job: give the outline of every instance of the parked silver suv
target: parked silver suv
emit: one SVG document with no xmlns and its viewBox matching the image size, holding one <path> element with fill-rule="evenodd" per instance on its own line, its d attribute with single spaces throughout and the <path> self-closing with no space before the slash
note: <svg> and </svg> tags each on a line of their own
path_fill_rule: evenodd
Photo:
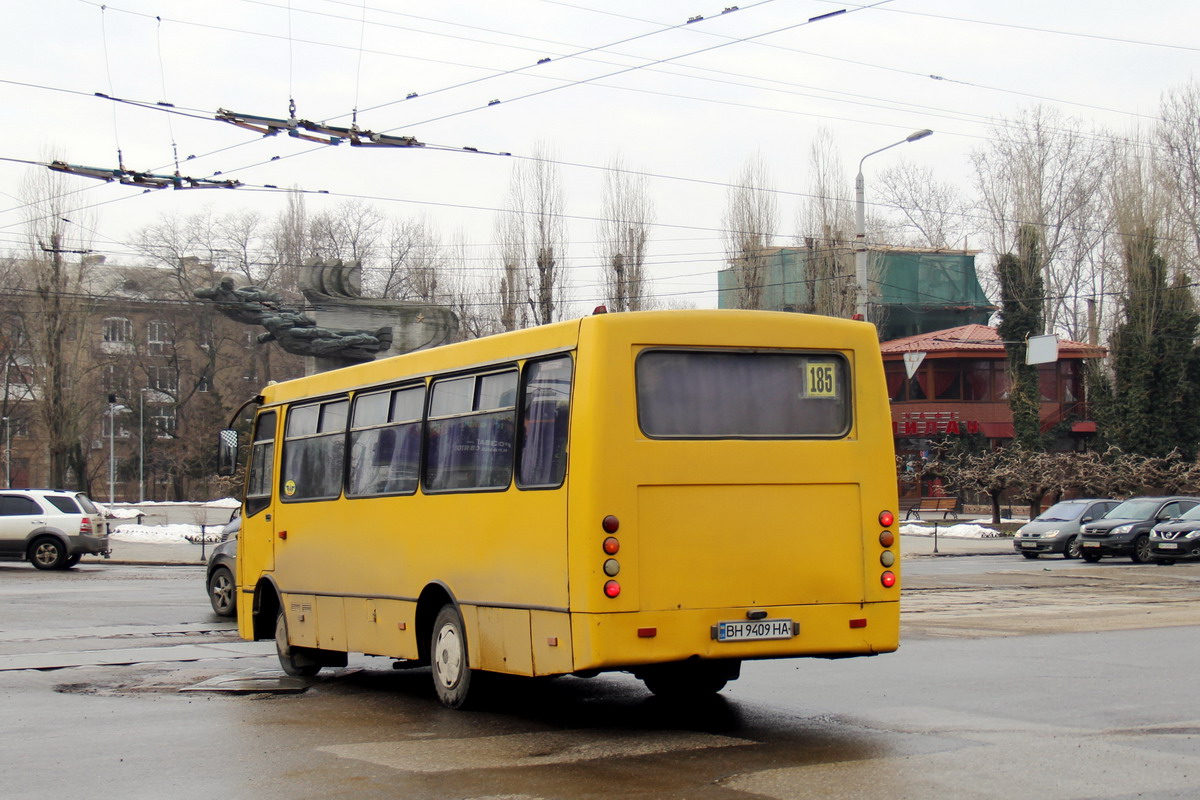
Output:
<svg viewBox="0 0 1200 800">
<path fill-rule="evenodd" d="M 28 560 L 38 569 L 65 569 L 75 566 L 85 553 L 109 556 L 108 523 L 99 508 L 83 493 L 47 490 L 0 490 L 0 560 Z"/>
</svg>

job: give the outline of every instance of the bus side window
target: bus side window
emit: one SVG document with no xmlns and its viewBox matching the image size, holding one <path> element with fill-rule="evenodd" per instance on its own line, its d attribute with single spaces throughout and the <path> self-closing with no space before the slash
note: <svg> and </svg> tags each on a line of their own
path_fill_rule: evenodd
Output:
<svg viewBox="0 0 1200 800">
<path fill-rule="evenodd" d="M 273 482 L 272 477 L 274 462 L 274 445 L 276 422 L 276 411 L 261 412 L 256 419 L 251 453 L 246 495 L 246 516 L 253 516 L 270 505 Z"/>
<path fill-rule="evenodd" d="M 347 496 L 369 496 L 387 494 L 413 494 L 417 488 L 420 451 L 421 420 L 424 402 L 424 384 L 356 397 L 351 423 L 350 446 L 351 458 Z"/>
<path fill-rule="evenodd" d="M 517 473 L 517 485 L 521 488 L 555 488 L 562 484 L 566 473 L 572 363 L 570 356 L 526 364 L 524 374 L 522 421 L 522 435 Z"/>
<path fill-rule="evenodd" d="M 285 502 L 307 500 L 332 499 L 338 497 L 341 493 L 345 449 L 344 434 L 346 429 L 349 403 L 346 399 L 295 407 L 289 410 L 283 455 L 282 498 Z"/>
<path fill-rule="evenodd" d="M 424 489 L 429 492 L 499 489 L 507 488 L 512 481 L 516 375 L 515 369 L 500 372 L 442 380 L 433 384 L 428 425 L 427 454 L 423 479 Z"/>
</svg>

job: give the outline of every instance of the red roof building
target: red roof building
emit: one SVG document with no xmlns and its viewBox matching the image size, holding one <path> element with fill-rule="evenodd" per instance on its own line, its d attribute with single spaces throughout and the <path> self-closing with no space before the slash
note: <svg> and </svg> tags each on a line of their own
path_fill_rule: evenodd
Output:
<svg viewBox="0 0 1200 800">
<path fill-rule="evenodd" d="M 1013 438 L 1013 424 L 1008 402 L 1009 381 L 1006 350 L 996 328 L 972 324 L 881 342 L 898 455 L 915 454 L 928 450 L 934 440 L 949 435 L 979 434 L 998 444 Z M 1039 365 L 1042 432 L 1055 435 L 1057 449 L 1082 448 L 1085 440 L 1096 432 L 1096 423 L 1090 415 L 1085 396 L 1084 360 L 1104 357 L 1104 348 L 1073 341 L 1059 340 L 1057 361 Z M 905 358 L 922 358 L 911 379 L 906 372 Z"/>
</svg>

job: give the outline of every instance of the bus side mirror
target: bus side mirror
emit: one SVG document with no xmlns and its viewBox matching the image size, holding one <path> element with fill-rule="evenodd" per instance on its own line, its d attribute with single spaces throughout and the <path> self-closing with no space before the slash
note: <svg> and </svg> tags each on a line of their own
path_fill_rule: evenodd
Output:
<svg viewBox="0 0 1200 800">
<path fill-rule="evenodd" d="M 218 435 L 217 460 L 217 475 L 224 477 L 232 476 L 236 472 L 238 461 L 238 435 L 236 430 L 230 429 L 222 429 Z"/>
</svg>

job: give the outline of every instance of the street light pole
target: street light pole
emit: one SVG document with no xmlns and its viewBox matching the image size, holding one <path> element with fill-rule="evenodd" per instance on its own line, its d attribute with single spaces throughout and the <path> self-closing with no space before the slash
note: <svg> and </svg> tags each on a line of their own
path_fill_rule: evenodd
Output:
<svg viewBox="0 0 1200 800">
<path fill-rule="evenodd" d="M 5 427 L 5 482 L 6 488 L 12 488 L 11 477 L 11 422 L 10 417 L 4 415 L 3 420 Z"/>
<path fill-rule="evenodd" d="M 108 471 L 109 484 L 108 489 L 108 501 L 110 505 L 114 502 L 114 468 L 115 464 L 114 445 L 115 413 L 116 404 L 115 399 L 115 395 L 109 394 L 110 429 L 109 441 L 110 447 Z"/>
<path fill-rule="evenodd" d="M 860 160 L 855 184 L 856 196 L 855 219 L 856 226 L 855 245 L 855 264 L 856 296 L 855 319 L 868 320 L 869 291 L 868 282 L 867 253 L 865 243 L 865 195 L 863 171 L 863 163 L 869 157 L 902 144 L 913 142 L 930 136 L 933 132 L 927 128 L 910 133 L 906 138 L 864 155 Z"/>
<path fill-rule="evenodd" d="M 144 452 L 145 448 L 144 433 L 144 397 L 146 389 L 142 388 L 139 392 L 139 503 L 144 502 Z"/>
</svg>

